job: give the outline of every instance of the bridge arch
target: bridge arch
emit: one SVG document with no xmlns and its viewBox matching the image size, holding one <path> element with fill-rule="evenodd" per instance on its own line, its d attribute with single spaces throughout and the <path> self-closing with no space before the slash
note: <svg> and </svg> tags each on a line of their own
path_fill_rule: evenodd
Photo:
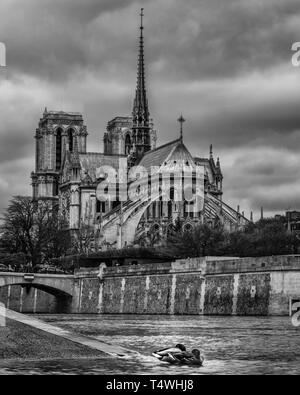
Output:
<svg viewBox="0 0 300 395">
<path fill-rule="evenodd" d="M 73 296 L 74 279 L 69 276 L 57 276 L 35 275 L 16 273 L 0 273 L 0 292 L 1 298 L 1 302 L 6 302 L 7 308 L 11 307 L 9 306 L 11 295 L 20 295 L 20 311 L 22 305 L 30 300 L 32 305 L 32 311 L 34 314 L 37 305 L 41 301 L 36 297 L 42 295 L 43 303 L 45 306 L 47 300 L 51 301 L 52 305 L 55 305 L 55 313 L 67 313 L 71 311 Z M 43 291 L 40 293 L 36 292 L 38 291 Z M 19 287 L 20 293 L 18 290 Z"/>
<path fill-rule="evenodd" d="M 59 297 L 72 298 L 73 296 L 67 292 L 65 292 L 59 289 L 55 288 L 42 284 L 37 283 L 19 282 L 21 283 L 15 282 L 11 282 L 13 283 L 8 283 L 0 286 L 0 288 L 2 288 L 8 286 L 19 286 L 23 288 L 35 288 L 45 292 L 56 297 Z"/>
</svg>

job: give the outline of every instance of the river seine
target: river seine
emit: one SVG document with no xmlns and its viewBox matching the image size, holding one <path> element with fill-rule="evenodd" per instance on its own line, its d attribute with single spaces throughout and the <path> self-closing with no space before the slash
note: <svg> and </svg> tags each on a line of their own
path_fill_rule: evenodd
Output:
<svg viewBox="0 0 300 395">
<path fill-rule="evenodd" d="M 96 359 L 33 361 L 9 362 L 0 362 L 0 374 L 106 374 L 175 374 L 300 374 L 300 329 L 293 326 L 290 318 L 226 317 L 209 317 L 183 316 L 179 317 L 153 316 L 133 316 L 53 315 L 44 315 L 39 318 L 55 325 L 111 344 L 120 345 L 131 350 L 135 350 L 140 353 L 135 357 L 114 358 L 105 355 Z M 188 349 L 200 348 L 205 356 L 205 362 L 203 367 L 174 366 L 156 361 L 151 355 L 154 350 L 177 344 L 185 344 Z"/>
</svg>

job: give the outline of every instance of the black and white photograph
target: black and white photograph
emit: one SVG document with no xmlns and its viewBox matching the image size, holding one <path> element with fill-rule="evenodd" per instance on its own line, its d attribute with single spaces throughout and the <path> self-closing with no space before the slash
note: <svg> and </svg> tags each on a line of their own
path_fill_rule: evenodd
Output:
<svg viewBox="0 0 300 395">
<path fill-rule="evenodd" d="M 300 375 L 300 0 L 0 0 L 0 376 L 99 376 L 99 390 L 109 393 L 177 392 L 200 393 L 200 376 Z"/>
</svg>

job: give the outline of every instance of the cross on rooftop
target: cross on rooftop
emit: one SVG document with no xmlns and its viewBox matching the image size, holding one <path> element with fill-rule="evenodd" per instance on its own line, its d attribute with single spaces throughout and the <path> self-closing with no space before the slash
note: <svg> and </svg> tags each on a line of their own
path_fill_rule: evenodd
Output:
<svg viewBox="0 0 300 395">
<path fill-rule="evenodd" d="M 183 117 L 183 115 L 181 115 L 179 119 L 178 120 L 179 124 L 180 122 L 180 137 L 182 141 L 183 139 L 183 125 L 185 121 L 186 123 L 186 121 Z"/>
</svg>

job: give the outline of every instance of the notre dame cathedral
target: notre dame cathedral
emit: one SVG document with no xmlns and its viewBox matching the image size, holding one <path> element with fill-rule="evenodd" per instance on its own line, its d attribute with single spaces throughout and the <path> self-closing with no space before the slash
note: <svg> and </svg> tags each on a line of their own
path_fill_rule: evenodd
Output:
<svg viewBox="0 0 300 395">
<path fill-rule="evenodd" d="M 223 177 L 219 158 L 215 161 L 211 145 L 208 158 L 193 157 L 183 142 L 182 130 L 183 116 L 179 120 L 181 124 L 181 135 L 177 139 L 162 146 L 157 146 L 157 133 L 150 115 L 145 81 L 143 15 L 142 10 L 139 45 L 137 84 L 132 112 L 132 116 L 118 116 L 108 122 L 107 129 L 103 137 L 104 153 L 87 152 L 87 143 L 88 131 L 81 114 L 61 111 L 49 111 L 45 109 L 36 132 L 36 168 L 32 174 L 33 200 L 49 200 L 57 203 L 70 231 L 77 232 L 83 225 L 95 230 L 96 243 L 102 247 L 120 248 L 131 245 L 147 245 L 152 235 L 158 235 L 160 240 L 164 239 L 178 218 L 184 230 L 189 230 L 197 224 L 205 222 L 211 224 L 220 222 L 229 230 L 244 226 L 248 221 L 243 214 L 229 207 L 223 200 Z M 159 194 L 154 198 L 134 201 L 129 200 L 121 203 L 118 194 L 108 195 L 106 199 L 97 199 L 97 189 L 101 181 L 105 181 L 107 174 L 98 170 L 107 167 L 114 169 L 117 175 L 122 165 L 128 170 L 137 165 L 150 171 L 155 168 L 158 182 L 163 183 L 162 176 L 166 171 L 173 173 L 188 168 L 192 171 L 201 168 L 203 175 L 203 205 L 197 208 L 192 202 L 178 200 L 172 191 L 167 201 Z"/>
</svg>

